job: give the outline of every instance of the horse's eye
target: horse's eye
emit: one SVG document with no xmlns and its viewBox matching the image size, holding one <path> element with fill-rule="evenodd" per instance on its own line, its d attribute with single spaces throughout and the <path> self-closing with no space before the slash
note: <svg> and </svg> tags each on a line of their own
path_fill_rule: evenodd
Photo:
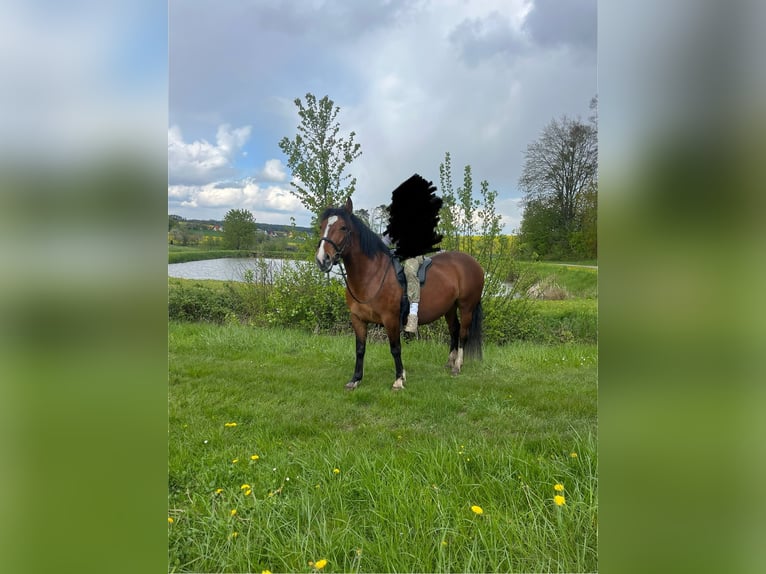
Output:
<svg viewBox="0 0 766 574">
<path fill-rule="evenodd" d="M 348 228 L 345 226 L 341 226 L 341 231 L 345 231 L 344 232 L 348 231 Z"/>
</svg>

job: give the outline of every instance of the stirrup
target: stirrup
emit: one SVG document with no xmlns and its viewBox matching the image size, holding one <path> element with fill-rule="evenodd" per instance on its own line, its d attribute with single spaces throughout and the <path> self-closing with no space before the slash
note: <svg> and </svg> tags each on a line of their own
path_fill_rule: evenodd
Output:
<svg viewBox="0 0 766 574">
<path fill-rule="evenodd" d="M 417 333 L 418 325 L 418 319 L 417 315 L 413 314 L 409 314 L 406 325 L 403 331 L 410 333 Z"/>
</svg>

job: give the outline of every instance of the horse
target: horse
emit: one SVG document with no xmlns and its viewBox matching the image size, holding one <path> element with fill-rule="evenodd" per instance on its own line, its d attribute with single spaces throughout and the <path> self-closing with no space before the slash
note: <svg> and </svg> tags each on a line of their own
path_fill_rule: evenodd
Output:
<svg viewBox="0 0 766 574">
<path fill-rule="evenodd" d="M 395 366 L 395 380 L 392 390 L 403 390 L 406 376 L 401 357 L 401 309 L 403 290 L 394 271 L 393 255 L 381 238 L 353 213 L 353 204 L 349 196 L 344 207 L 329 207 L 320 217 L 321 238 L 318 243 L 315 260 L 320 270 L 329 274 L 333 266 L 342 262 L 341 270 L 346 284 L 345 296 L 356 340 L 356 361 L 353 376 L 345 386 L 348 391 L 357 388 L 362 379 L 368 327 L 370 323 L 384 325 Z M 482 318 L 481 296 L 484 284 L 484 269 L 471 255 L 451 250 L 433 255 L 426 281 L 422 287 L 418 315 L 420 325 L 431 323 L 444 316 L 450 333 L 450 348 L 447 365 L 454 375 L 459 374 L 463 365 L 464 357 L 480 359 L 482 355 Z"/>
</svg>

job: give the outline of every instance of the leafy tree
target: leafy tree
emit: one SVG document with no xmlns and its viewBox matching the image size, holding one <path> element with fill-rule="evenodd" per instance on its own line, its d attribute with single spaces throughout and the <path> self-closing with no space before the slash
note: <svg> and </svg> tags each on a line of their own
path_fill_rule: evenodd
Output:
<svg viewBox="0 0 766 574">
<path fill-rule="evenodd" d="M 174 228 L 178 226 L 179 226 L 179 222 L 183 219 L 179 216 L 175 215 L 169 215 L 168 218 L 168 231 L 170 231 Z"/>
<path fill-rule="evenodd" d="M 457 221 L 457 212 L 456 208 L 457 202 L 456 196 L 452 185 L 451 166 L 451 157 L 449 152 L 445 152 L 445 161 L 439 167 L 441 190 L 443 202 L 440 214 L 440 222 L 439 233 L 443 234 L 442 247 L 446 250 L 455 250 L 459 249 L 459 233 Z"/>
<path fill-rule="evenodd" d="M 362 220 L 369 228 L 370 226 L 370 218 L 369 211 L 366 209 L 361 208 L 363 209 L 358 209 L 354 211 L 354 214 Z"/>
<path fill-rule="evenodd" d="M 388 225 L 388 212 L 386 204 L 381 204 L 373 209 L 371 221 L 371 229 L 380 235 Z"/>
<path fill-rule="evenodd" d="M 355 132 L 351 132 L 347 139 L 339 136 L 340 126 L 335 120 L 340 110 L 327 95 L 320 100 L 310 93 L 306 93 L 305 103 L 298 97 L 294 102 L 297 107 L 300 120 L 295 138 L 291 140 L 285 136 L 278 144 L 287 157 L 287 166 L 291 169 L 293 176 L 291 193 L 317 218 L 326 207 L 341 204 L 345 199 L 353 194 L 357 179 L 343 173 L 346 167 L 362 153 L 360 144 L 354 142 Z"/>
<path fill-rule="evenodd" d="M 597 117 L 594 113 L 589 123 L 570 119 L 565 116 L 548 124 L 537 140 L 528 146 L 519 185 L 524 193 L 525 210 L 521 228 L 522 242 L 543 256 L 559 258 L 574 255 L 573 240 L 578 238 L 582 246 L 583 224 L 590 225 L 595 210 L 587 217 L 583 217 L 583 210 L 595 204 L 597 184 Z M 596 102 L 595 97 L 590 107 L 595 110 Z M 595 225 L 591 225 L 589 233 L 595 232 Z M 589 244 L 596 244 L 589 240 Z"/>
<path fill-rule="evenodd" d="M 239 250 L 251 248 L 255 240 L 255 230 L 256 232 L 255 220 L 251 212 L 244 209 L 232 209 L 227 212 L 224 218 L 224 244 L 227 249 L 234 249 Z"/>
</svg>

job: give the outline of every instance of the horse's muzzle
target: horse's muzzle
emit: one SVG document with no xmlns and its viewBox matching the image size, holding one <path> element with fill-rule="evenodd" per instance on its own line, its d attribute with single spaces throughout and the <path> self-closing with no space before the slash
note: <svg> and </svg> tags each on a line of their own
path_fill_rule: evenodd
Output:
<svg viewBox="0 0 766 574">
<path fill-rule="evenodd" d="M 331 270 L 334 262 L 329 256 L 330 255 L 325 254 L 323 258 L 316 257 L 315 260 L 320 270 L 321 271 L 327 273 Z"/>
</svg>

